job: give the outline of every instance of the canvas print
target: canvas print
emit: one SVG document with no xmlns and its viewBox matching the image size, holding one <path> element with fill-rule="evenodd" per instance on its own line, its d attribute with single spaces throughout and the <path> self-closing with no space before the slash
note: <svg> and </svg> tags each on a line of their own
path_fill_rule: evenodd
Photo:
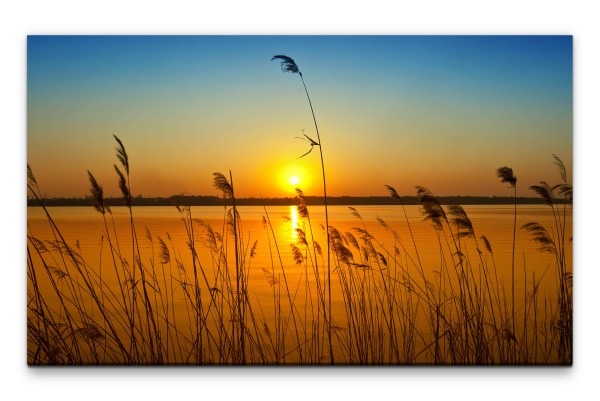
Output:
<svg viewBox="0 0 600 401">
<path fill-rule="evenodd" d="M 27 45 L 27 333 L 26 361 L 30 365 L 190 365 L 195 366 L 262 365 L 549 365 L 570 366 L 573 361 L 573 184 L 573 61 L 571 36 L 28 36 Z"/>
</svg>

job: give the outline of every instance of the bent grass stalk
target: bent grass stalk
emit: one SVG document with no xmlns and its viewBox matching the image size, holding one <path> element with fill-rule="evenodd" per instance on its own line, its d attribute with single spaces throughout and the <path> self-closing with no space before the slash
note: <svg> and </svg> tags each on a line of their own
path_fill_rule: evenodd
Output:
<svg viewBox="0 0 600 401">
<path fill-rule="evenodd" d="M 517 178 L 514 176 L 512 168 L 504 166 L 497 169 L 497 177 L 500 178 L 502 183 L 508 183 L 510 188 L 514 188 L 514 212 L 513 235 L 512 255 L 511 274 L 512 309 L 512 333 L 513 337 L 516 329 L 515 322 L 515 259 L 516 229 L 517 207 L 517 186 L 516 188 Z"/>
<path fill-rule="evenodd" d="M 334 359 L 332 337 L 332 322 L 331 291 L 331 272 L 330 243 L 329 222 L 328 213 L 327 190 L 325 168 L 323 155 L 322 144 L 314 111 L 310 97 L 303 76 L 294 60 L 288 56 L 282 55 L 276 55 L 270 60 L 276 60 L 280 61 L 282 70 L 284 72 L 297 73 L 301 79 L 310 107 L 317 136 L 317 142 L 305 135 L 311 144 L 311 151 L 314 145 L 319 147 L 323 185 L 326 227 L 327 241 L 327 279 L 328 301 L 328 334 L 330 357 L 331 364 L 334 364 Z M 300 157 L 306 156 L 310 151 Z"/>
</svg>

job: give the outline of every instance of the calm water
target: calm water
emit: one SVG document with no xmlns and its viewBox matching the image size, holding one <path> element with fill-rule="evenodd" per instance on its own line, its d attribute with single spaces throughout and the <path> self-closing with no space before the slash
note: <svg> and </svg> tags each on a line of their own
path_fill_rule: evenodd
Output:
<svg viewBox="0 0 600 401">
<path fill-rule="evenodd" d="M 299 302 L 309 303 L 306 293 L 315 287 L 306 283 L 307 272 L 311 276 L 310 267 L 294 263 L 291 244 L 295 244 L 307 256 L 296 228 L 306 231 L 310 242 L 308 223 L 299 216 L 296 207 L 259 207 L 239 207 L 241 222 L 241 241 L 246 252 L 249 301 L 255 304 L 257 317 L 271 327 L 273 320 L 273 288 L 269 282 L 270 274 L 278 278 L 281 283 L 284 268 L 287 282 Z M 411 275 L 417 273 L 414 262 L 416 258 L 414 240 L 427 280 L 435 281 L 443 261 L 449 257 L 441 254 L 437 233 L 429 222 L 424 222 L 418 206 L 407 206 L 406 210 L 412 231 L 412 238 L 401 207 L 395 206 L 356 206 L 362 220 L 354 216 L 347 206 L 332 206 L 329 211 L 330 224 L 343 233 L 351 232 L 358 240 L 359 234 L 356 228 L 365 229 L 376 239 L 375 250 L 385 256 L 388 272 L 396 278 L 402 276 L 392 272 L 400 266 Z M 155 267 L 160 277 L 167 266 L 159 263 L 159 237 L 169 245 L 172 265 L 177 258 L 188 272 L 192 265 L 186 230 L 181 214 L 173 207 L 138 207 L 133 210 L 142 264 Z M 553 255 L 539 252 L 529 234 L 518 228 L 527 222 L 536 221 L 550 229 L 556 224 L 550 209 L 542 205 L 518 206 L 515 257 L 516 304 L 523 304 L 534 276 L 538 279 L 544 277 L 538 293 L 540 297 L 552 297 L 557 289 Z M 67 243 L 78 250 L 87 264 L 99 274 L 108 286 L 117 284 L 101 215 L 90 207 L 53 207 L 49 211 Z M 480 235 L 487 237 L 493 250 L 493 259 L 485 250 L 482 255 L 489 266 L 495 264 L 500 281 L 508 283 L 510 279 L 513 241 L 513 205 L 482 205 L 464 207 L 474 226 L 479 248 L 484 250 Z M 216 232 L 222 234 L 225 220 L 224 207 L 191 207 L 194 237 L 200 263 L 212 284 L 218 264 L 209 248 L 206 226 L 210 226 Z M 129 213 L 126 208 L 114 207 L 107 221 L 111 239 L 118 237 L 119 246 L 124 258 L 131 262 L 131 233 Z M 42 241 L 53 241 L 54 237 L 42 208 L 30 207 L 28 211 L 28 234 Z M 347 325 L 348 312 L 345 308 L 338 274 L 332 273 L 332 289 L 333 317 L 340 331 Z M 309 208 L 314 238 L 325 252 L 324 211 L 322 207 L 313 206 Z M 184 310 L 185 296 L 181 290 L 174 298 L 174 306 L 182 309 L 177 312 L 177 319 L 189 320 L 190 312 Z M 478 265 L 474 239 L 465 239 L 465 253 Z M 571 211 L 567 210 L 567 240 L 572 236 Z M 268 216 L 275 233 L 276 242 L 263 222 L 263 218 Z M 361 259 L 361 252 L 348 244 L 357 264 Z M 572 245 L 568 242 L 566 258 L 571 269 Z M 42 278 L 39 285 L 50 294 L 49 283 Z M 325 254 L 317 258 L 317 265 L 322 267 L 327 259 Z M 34 265 L 39 269 L 40 259 L 33 255 Z M 223 240 L 233 244 L 233 236 L 225 236 Z M 256 243 L 254 256 L 250 258 L 250 251 Z M 51 263 L 61 265 L 55 255 Z M 377 220 L 386 221 L 387 229 Z M 230 248 L 229 257 L 234 257 Z"/>
</svg>

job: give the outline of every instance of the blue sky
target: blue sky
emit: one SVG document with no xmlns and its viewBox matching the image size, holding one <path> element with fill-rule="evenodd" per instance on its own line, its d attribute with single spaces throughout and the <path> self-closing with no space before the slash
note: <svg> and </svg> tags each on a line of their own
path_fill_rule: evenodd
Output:
<svg viewBox="0 0 600 401">
<path fill-rule="evenodd" d="M 495 168 L 509 164 L 525 188 L 542 180 L 556 180 L 551 154 L 558 154 L 570 169 L 572 165 L 573 110 L 572 79 L 572 36 L 29 36 L 27 52 L 28 160 L 49 196 L 83 196 L 87 191 L 86 169 L 94 172 L 110 194 L 118 195 L 112 167 L 114 160 L 112 134 L 120 136 L 132 157 L 134 189 L 147 196 L 168 196 L 175 193 L 212 194 L 211 177 L 213 171 L 233 171 L 241 196 L 287 196 L 289 174 L 302 175 L 300 185 L 309 193 L 318 194 L 320 163 L 315 152 L 299 161 L 297 157 L 306 152 L 306 144 L 294 137 L 314 133 L 311 115 L 298 75 L 281 73 L 278 63 L 269 59 L 277 53 L 294 57 L 304 75 L 319 124 L 331 195 L 385 195 L 384 183 L 395 186 L 400 193 L 413 194 L 415 185 L 426 186 L 439 195 L 505 195 L 507 190 L 495 180 Z"/>
</svg>

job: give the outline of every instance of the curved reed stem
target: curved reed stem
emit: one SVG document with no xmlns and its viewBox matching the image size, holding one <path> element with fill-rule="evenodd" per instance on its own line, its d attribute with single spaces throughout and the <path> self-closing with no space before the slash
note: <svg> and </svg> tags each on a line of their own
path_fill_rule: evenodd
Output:
<svg viewBox="0 0 600 401">
<path fill-rule="evenodd" d="M 318 145 L 320 154 L 323 182 L 323 186 L 325 213 L 327 241 L 327 281 L 328 303 L 328 325 L 327 323 L 329 346 L 331 364 L 334 365 L 334 360 L 332 340 L 332 317 L 331 294 L 331 263 L 330 240 L 329 228 L 328 207 L 326 185 L 326 180 L 325 167 L 321 141 L 313 106 L 302 74 L 294 60 L 288 56 L 280 55 L 275 55 L 271 60 L 280 60 L 282 69 L 285 72 L 297 73 L 300 77 L 309 103 L 317 136 L 317 143 L 311 140 L 313 145 Z"/>
</svg>

